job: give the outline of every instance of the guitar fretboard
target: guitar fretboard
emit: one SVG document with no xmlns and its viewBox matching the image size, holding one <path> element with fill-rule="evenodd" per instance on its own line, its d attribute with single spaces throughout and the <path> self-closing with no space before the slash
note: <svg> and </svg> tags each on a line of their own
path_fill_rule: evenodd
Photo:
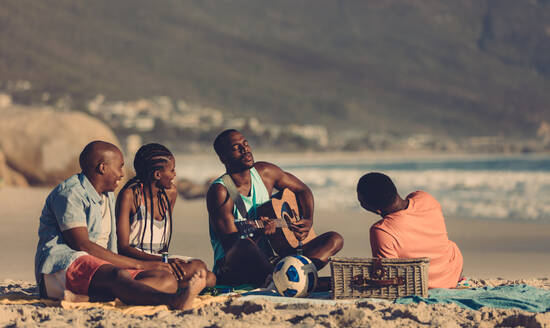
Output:
<svg viewBox="0 0 550 328">
<path fill-rule="evenodd" d="M 276 228 L 288 228 L 287 222 L 283 219 L 271 219 L 270 222 L 274 222 Z M 261 229 L 265 227 L 264 221 L 260 220 L 247 220 L 246 223 L 251 225 L 259 229 Z"/>
</svg>

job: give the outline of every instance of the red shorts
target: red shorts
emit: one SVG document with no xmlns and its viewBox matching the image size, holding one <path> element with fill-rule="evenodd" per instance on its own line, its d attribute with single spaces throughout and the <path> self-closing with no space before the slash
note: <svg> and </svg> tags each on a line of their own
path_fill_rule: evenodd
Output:
<svg viewBox="0 0 550 328">
<path fill-rule="evenodd" d="M 67 268 L 66 275 L 66 289 L 76 294 L 87 295 L 89 286 L 94 275 L 100 266 L 111 263 L 90 255 L 86 255 L 79 257 Z M 141 272 L 145 270 L 133 270 L 127 269 L 133 280 Z"/>
</svg>

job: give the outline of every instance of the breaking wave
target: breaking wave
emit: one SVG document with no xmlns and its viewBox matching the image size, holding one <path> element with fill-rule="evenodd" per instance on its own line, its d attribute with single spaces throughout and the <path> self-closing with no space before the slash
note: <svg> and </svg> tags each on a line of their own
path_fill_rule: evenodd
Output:
<svg viewBox="0 0 550 328">
<path fill-rule="evenodd" d="M 415 160 L 367 161 L 356 160 L 340 163 L 334 160 L 329 161 L 301 162 L 296 160 L 283 162 L 280 166 L 303 180 L 314 192 L 317 209 L 360 209 L 356 197 L 356 183 L 363 174 L 372 171 L 383 172 L 391 177 L 403 197 L 416 190 L 429 191 L 441 204 L 446 217 L 511 220 L 528 220 L 550 222 L 550 157 L 530 156 L 516 157 Z M 185 170 L 196 178 L 220 175 L 223 169 L 219 163 L 201 163 L 193 167 L 186 166 Z"/>
</svg>

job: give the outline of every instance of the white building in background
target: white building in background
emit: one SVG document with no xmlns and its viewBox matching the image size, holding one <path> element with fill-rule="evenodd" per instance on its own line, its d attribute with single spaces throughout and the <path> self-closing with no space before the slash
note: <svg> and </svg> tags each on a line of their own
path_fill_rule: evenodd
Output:
<svg viewBox="0 0 550 328">
<path fill-rule="evenodd" d="M 223 113 L 220 111 L 212 108 L 204 107 L 206 108 L 201 108 L 201 113 L 202 117 L 201 120 L 203 123 L 211 125 L 213 127 L 219 127 L 223 125 L 224 119 Z"/>
<path fill-rule="evenodd" d="M 194 106 L 193 106 L 189 104 L 184 100 L 180 100 L 182 99 L 176 101 L 176 111 L 180 112 L 181 113 L 185 113 L 194 111 Z"/>
<path fill-rule="evenodd" d="M 257 119 L 258 118 L 252 117 L 247 120 L 246 125 L 251 131 L 259 135 L 264 134 L 267 128 L 263 125 L 259 123 L 261 122 Z"/>
<path fill-rule="evenodd" d="M 434 137 L 430 135 L 426 134 L 414 134 L 406 139 L 405 143 L 408 149 L 413 149 L 413 150 L 426 148 L 425 147 L 430 144 L 434 142 Z"/>
<path fill-rule="evenodd" d="M 224 124 L 225 127 L 238 130 L 243 128 L 246 124 L 247 120 L 243 118 L 233 118 L 226 120 L 226 122 Z"/>
<path fill-rule="evenodd" d="M 180 113 L 174 113 L 171 119 L 171 123 L 175 126 L 179 128 L 188 129 L 196 129 L 199 127 L 200 121 L 200 115 L 201 114 L 188 112 L 184 114 Z"/>
<path fill-rule="evenodd" d="M 129 129 L 134 128 L 139 131 L 142 132 L 148 132 L 153 130 L 155 126 L 155 121 L 153 118 L 145 116 L 141 116 L 143 117 L 138 117 L 134 119 L 128 119 L 123 121 L 123 125 L 124 127 Z"/>
<path fill-rule="evenodd" d="M 191 128 L 205 130 L 211 128 L 221 127 L 224 121 L 224 116 L 222 112 L 213 108 L 190 104 L 183 100 L 178 100 L 176 106 L 176 110 L 173 115 L 173 119 L 177 126 L 180 127 Z"/>
<path fill-rule="evenodd" d="M 101 94 L 98 94 L 98 95 L 88 102 L 88 110 L 91 114 L 98 115 L 103 107 L 104 102 L 105 100 L 105 96 Z"/>
<path fill-rule="evenodd" d="M 306 139 L 314 141 L 320 146 L 324 147 L 328 146 L 329 142 L 329 136 L 326 127 L 319 125 L 296 125 L 294 124 L 289 126 L 289 131 L 294 134 L 302 137 Z"/>
<path fill-rule="evenodd" d="M 5 84 L 5 88 L 8 92 L 12 93 L 26 91 L 32 89 L 32 85 L 30 81 L 24 80 L 15 80 L 17 81 L 8 80 Z"/>
<path fill-rule="evenodd" d="M 329 136 L 326 127 L 319 125 L 287 125 L 263 124 L 256 117 L 248 118 L 224 117 L 222 111 L 213 108 L 190 104 L 183 100 L 176 100 L 175 105 L 169 97 L 156 97 L 125 102 L 121 101 L 106 102 L 104 95 L 98 95 L 88 103 L 88 111 L 95 116 L 99 117 L 108 122 L 111 127 L 124 129 L 137 132 L 149 132 L 154 130 L 156 123 L 162 122 L 165 127 L 203 132 L 218 130 L 222 128 L 247 129 L 257 135 L 274 140 L 280 137 L 283 133 L 297 136 L 306 139 L 319 146 L 326 147 L 329 143 Z"/>
</svg>

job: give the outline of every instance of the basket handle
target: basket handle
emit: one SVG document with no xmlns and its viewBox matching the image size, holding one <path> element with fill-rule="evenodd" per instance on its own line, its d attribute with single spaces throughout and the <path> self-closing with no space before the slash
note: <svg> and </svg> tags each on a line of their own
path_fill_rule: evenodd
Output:
<svg viewBox="0 0 550 328">
<path fill-rule="evenodd" d="M 398 285 L 404 285 L 405 283 L 403 277 L 396 277 L 384 279 L 382 278 L 387 274 L 387 270 L 384 267 L 380 258 L 374 258 L 372 261 L 372 269 L 371 278 L 367 278 L 363 276 L 359 275 L 353 277 L 352 282 L 355 286 L 360 287 L 380 287 Z"/>
<path fill-rule="evenodd" d="M 397 285 L 405 285 L 404 277 L 396 277 L 385 279 L 368 279 L 361 275 L 355 275 L 351 281 L 352 285 L 355 287 L 381 287 Z"/>
</svg>

